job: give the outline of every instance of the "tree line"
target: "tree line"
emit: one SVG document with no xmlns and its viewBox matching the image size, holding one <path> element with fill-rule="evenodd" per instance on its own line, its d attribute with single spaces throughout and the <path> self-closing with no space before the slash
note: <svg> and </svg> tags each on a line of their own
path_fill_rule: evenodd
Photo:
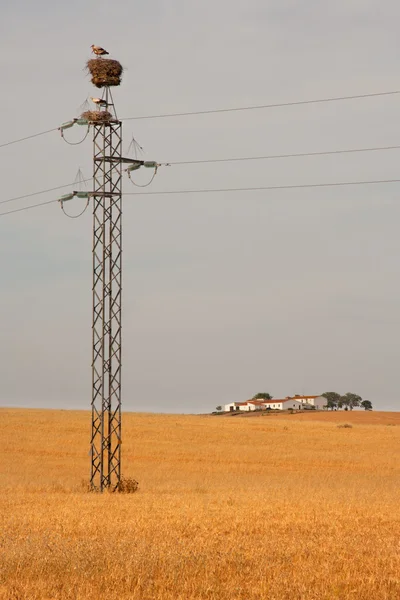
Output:
<svg viewBox="0 0 400 600">
<path fill-rule="evenodd" d="M 353 393 L 347 393 L 343 395 L 336 392 L 326 392 L 321 395 L 327 399 L 327 408 L 331 410 L 339 410 L 337 409 L 352 410 L 356 407 L 362 407 L 366 410 L 372 410 L 373 406 L 371 401 L 367 400 L 363 400 L 361 396 Z"/>
<path fill-rule="evenodd" d="M 343 395 L 336 392 L 325 392 L 322 396 L 327 399 L 327 408 L 333 410 L 341 409 L 348 410 L 352 410 L 356 407 L 362 407 L 366 410 L 373 410 L 372 402 L 368 400 L 363 400 L 361 396 L 349 392 Z M 272 400 L 273 396 L 264 392 L 256 394 L 253 398 L 253 400 L 259 399 Z"/>
</svg>

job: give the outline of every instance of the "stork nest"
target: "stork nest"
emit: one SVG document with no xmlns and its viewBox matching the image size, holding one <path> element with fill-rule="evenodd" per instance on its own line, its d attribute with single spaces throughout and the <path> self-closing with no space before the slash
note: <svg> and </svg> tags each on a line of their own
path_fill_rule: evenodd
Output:
<svg viewBox="0 0 400 600">
<path fill-rule="evenodd" d="M 100 88 L 106 86 L 120 86 L 123 71 L 123 67 L 117 60 L 100 58 L 88 60 L 86 67 L 91 76 L 91 81 L 96 87 Z"/>
<path fill-rule="evenodd" d="M 108 111 L 87 111 L 83 113 L 82 112 L 81 118 L 85 119 L 90 122 L 109 122 L 113 118 L 112 114 Z"/>
</svg>

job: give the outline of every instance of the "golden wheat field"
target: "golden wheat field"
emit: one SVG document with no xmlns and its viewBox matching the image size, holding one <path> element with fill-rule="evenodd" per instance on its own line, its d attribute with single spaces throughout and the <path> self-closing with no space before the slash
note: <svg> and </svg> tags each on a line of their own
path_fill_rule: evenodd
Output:
<svg viewBox="0 0 400 600">
<path fill-rule="evenodd" d="M 123 415 L 123 473 L 140 481 L 139 491 L 134 494 L 89 494 L 82 483 L 88 480 L 90 415 L 86 412 L 1 409 L 0 470 L 0 599 L 189 600 L 195 599 L 222 600 L 395 600 L 400 598 L 400 475 L 400 417 L 392 413 L 342 413 L 268 416 L 256 418 L 135 414 Z M 353 427 L 337 427 L 346 423 Z"/>
</svg>

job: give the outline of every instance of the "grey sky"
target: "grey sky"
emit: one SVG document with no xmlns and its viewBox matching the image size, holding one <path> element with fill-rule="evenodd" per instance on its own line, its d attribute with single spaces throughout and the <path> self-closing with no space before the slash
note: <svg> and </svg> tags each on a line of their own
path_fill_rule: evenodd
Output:
<svg viewBox="0 0 400 600">
<path fill-rule="evenodd" d="M 399 184 L 363 187 L 267 191 L 224 194 L 125 197 L 124 203 L 124 347 L 123 400 L 125 409 L 171 412 L 203 412 L 228 401 L 243 400 L 261 390 L 277 396 L 299 393 L 355 392 L 372 401 L 376 408 L 398 410 L 399 309 L 400 291 Z M 284 1 L 231 0 L 127 2 L 51 2 L 2 2 L 0 67 L 2 79 L 2 122 L 0 143 L 55 126 L 77 115 L 78 108 L 94 90 L 82 71 L 92 43 L 105 46 L 126 68 L 124 82 L 114 95 L 120 117 L 309 99 L 398 89 L 400 5 L 393 0 Z M 1 405 L 88 407 L 90 402 L 91 314 L 91 216 L 89 211 L 79 220 L 68 220 L 56 205 L 0 218 L 1 288 Z M 124 124 L 125 151 L 133 134 L 146 151 L 145 158 L 164 161 L 287 153 L 397 144 L 399 139 L 399 96 L 354 101 L 173 119 L 130 121 Z M 399 151 L 366 154 L 227 164 L 161 168 L 151 190 L 258 186 L 366 179 L 398 178 Z M 73 181 L 79 166 L 88 178 L 91 173 L 91 141 L 71 148 L 55 133 L 0 150 L 2 190 L 0 200 Z M 37 198 L 5 205 L 4 210 L 59 196 L 57 192 Z M 78 213 L 80 205 L 72 202 L 67 210 Z M 136 191 L 126 179 L 124 191 Z M 72 140 L 81 132 L 69 131 Z"/>
</svg>

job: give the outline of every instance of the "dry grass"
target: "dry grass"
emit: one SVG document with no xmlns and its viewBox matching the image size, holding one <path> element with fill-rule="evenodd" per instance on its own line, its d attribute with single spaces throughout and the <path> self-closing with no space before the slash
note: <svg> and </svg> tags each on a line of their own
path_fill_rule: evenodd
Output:
<svg viewBox="0 0 400 600">
<path fill-rule="evenodd" d="M 108 111 L 87 111 L 83 113 L 82 112 L 81 118 L 85 119 L 90 122 L 106 122 L 110 121 L 113 117 L 111 113 Z"/>
<path fill-rule="evenodd" d="M 390 412 L 368 411 L 359 410 L 349 411 L 339 410 L 341 411 L 299 411 L 292 416 L 302 421 L 318 421 L 328 423 L 343 423 L 348 422 L 353 424 L 370 425 L 400 425 L 400 412 Z M 279 417 L 284 417 L 284 413 L 280 413 Z"/>
<path fill-rule="evenodd" d="M 123 67 L 117 60 L 101 58 L 97 58 L 88 60 L 86 67 L 91 76 L 91 81 L 96 87 L 101 88 L 105 86 L 120 86 L 123 71 Z"/>
<path fill-rule="evenodd" d="M 123 427 L 123 472 L 141 482 L 137 494 L 88 494 L 80 483 L 88 478 L 89 414 L 84 412 L 18 410 L 4 409 L 0 411 L 2 427 L 0 462 L 0 600 L 21 599 L 193 600 L 394 600 L 400 596 L 399 511 L 398 507 L 400 427 L 377 423 L 369 425 L 370 413 L 359 413 L 352 428 L 337 428 L 337 416 L 323 415 L 323 422 L 286 416 L 257 419 L 228 419 L 216 417 L 126 414 Z M 398 415 L 390 415 L 390 422 L 398 424 Z"/>
<path fill-rule="evenodd" d="M 285 411 L 255 411 L 231 413 L 222 413 L 213 415 L 215 418 L 228 419 L 233 418 L 237 419 L 246 418 L 250 418 L 269 417 L 275 419 L 282 419 L 287 420 L 289 417 L 291 422 L 302 421 L 300 422 L 317 421 L 324 423 L 340 423 L 349 422 L 353 424 L 372 425 L 380 425 L 384 424 L 389 425 L 400 425 L 400 412 L 386 412 L 357 410 L 351 411 L 329 411 L 299 410 L 291 414 Z"/>
</svg>

